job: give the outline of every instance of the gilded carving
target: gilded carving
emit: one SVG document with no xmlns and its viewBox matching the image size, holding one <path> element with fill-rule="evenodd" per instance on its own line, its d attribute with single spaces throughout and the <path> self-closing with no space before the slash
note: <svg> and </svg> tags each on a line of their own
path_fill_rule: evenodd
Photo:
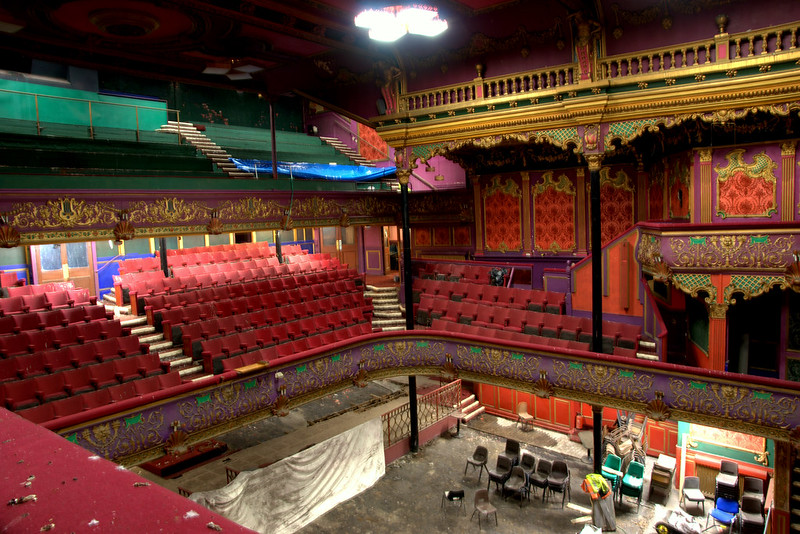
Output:
<svg viewBox="0 0 800 534">
<path fill-rule="evenodd" d="M 0 218 L 0 247 L 5 248 L 12 248 L 20 245 L 21 238 L 20 234 L 15 227 L 11 226 L 7 223 L 7 217 Z"/>
<path fill-rule="evenodd" d="M 540 378 L 534 383 L 533 390 L 534 394 L 539 397 L 545 399 L 549 398 L 554 394 L 554 390 L 553 386 L 550 382 L 547 377 L 547 372 L 543 370 L 540 373 Z"/>
<path fill-rule="evenodd" d="M 604 185 L 609 185 L 617 189 L 621 189 L 627 192 L 633 193 L 634 189 L 633 185 L 627 174 L 620 168 L 615 175 L 611 177 L 610 168 L 608 167 L 603 167 L 600 171 L 600 183 L 601 187 Z M 592 162 L 589 158 L 593 156 L 586 156 L 589 163 L 590 170 L 592 170 Z"/>
<path fill-rule="evenodd" d="M 603 365 L 586 363 L 562 361 L 554 361 L 553 366 L 553 371 L 555 375 L 554 384 L 559 387 L 574 390 L 580 390 L 598 395 L 608 395 L 623 399 L 642 402 L 646 400 L 648 392 L 652 386 L 652 376 L 637 373 L 633 371 L 623 371 Z"/>
<path fill-rule="evenodd" d="M 129 209 L 130 217 L 139 223 L 150 223 L 148 224 L 167 223 L 174 224 L 182 222 L 188 222 L 203 219 L 205 214 L 212 210 L 203 203 L 195 201 L 189 202 L 176 198 L 166 198 L 154 199 L 153 201 L 133 203 Z"/>
<path fill-rule="evenodd" d="M 730 283 L 723 292 L 724 303 L 735 304 L 736 300 L 732 295 L 735 293 L 742 293 L 745 300 L 753 298 L 767 292 L 774 287 L 778 287 L 784 289 L 791 286 L 791 282 L 787 283 L 787 278 L 783 276 L 755 275 L 732 275 Z"/>
<path fill-rule="evenodd" d="M 705 301 L 708 305 L 716 302 L 717 291 L 711 280 L 710 275 L 693 273 L 692 274 L 682 273 L 673 273 L 671 280 L 676 288 L 689 294 L 694 297 L 698 297 L 699 292 L 702 291 L 708 294 Z"/>
<path fill-rule="evenodd" d="M 14 214 L 13 224 L 21 229 L 32 228 L 40 228 L 47 229 L 99 226 L 111 226 L 117 222 L 117 210 L 113 205 L 100 202 L 90 202 L 65 197 L 55 200 L 49 200 L 43 204 L 37 204 L 30 202 L 19 204 L 14 204 L 9 212 Z"/>
<path fill-rule="evenodd" d="M 669 419 L 671 416 L 671 411 L 670 409 L 663 400 L 663 392 L 659 391 L 654 392 L 655 398 L 647 403 L 645 413 L 647 417 L 656 421 L 663 421 Z"/>
<path fill-rule="evenodd" d="M 720 270 L 731 270 L 745 268 L 772 269 L 784 269 L 788 263 L 786 259 L 794 246 L 794 235 L 756 235 L 734 234 L 732 235 L 702 235 L 670 238 L 669 243 L 672 254 L 671 266 L 683 268 L 698 268 Z"/>
</svg>

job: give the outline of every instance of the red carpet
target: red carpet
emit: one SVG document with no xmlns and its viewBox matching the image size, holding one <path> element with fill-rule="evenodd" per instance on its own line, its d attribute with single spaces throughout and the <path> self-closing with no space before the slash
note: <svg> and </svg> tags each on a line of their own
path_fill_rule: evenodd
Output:
<svg viewBox="0 0 800 534">
<path fill-rule="evenodd" d="M 0 502 L 0 532 L 92 532 L 181 533 L 214 532 L 207 526 L 211 521 L 227 533 L 253 532 L 197 504 L 97 456 L 43 428 L 0 408 Z M 36 497 L 12 506 L 5 503 L 31 495 Z"/>
</svg>

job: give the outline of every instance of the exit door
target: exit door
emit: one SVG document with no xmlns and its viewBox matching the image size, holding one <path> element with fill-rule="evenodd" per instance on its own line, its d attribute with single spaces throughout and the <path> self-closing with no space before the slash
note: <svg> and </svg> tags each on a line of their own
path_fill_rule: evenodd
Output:
<svg viewBox="0 0 800 534">
<path fill-rule="evenodd" d="M 336 225 L 336 227 L 325 227 L 321 228 L 321 252 L 328 253 L 333 257 L 338 258 L 339 262 L 343 264 L 347 264 L 351 268 L 358 268 L 357 258 L 358 259 L 355 228 L 353 226 L 344 228 Z"/>
<path fill-rule="evenodd" d="M 82 242 L 80 243 L 69 243 L 46 245 L 40 245 L 32 247 L 36 259 L 37 271 L 37 280 L 41 283 L 72 281 L 76 288 L 87 288 L 93 295 L 95 291 L 95 272 L 93 267 L 91 243 Z"/>
</svg>

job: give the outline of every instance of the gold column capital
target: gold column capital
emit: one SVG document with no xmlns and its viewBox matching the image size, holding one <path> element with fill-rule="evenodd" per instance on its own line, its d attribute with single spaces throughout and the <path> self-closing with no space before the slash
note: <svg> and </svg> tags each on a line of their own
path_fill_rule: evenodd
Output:
<svg viewBox="0 0 800 534">
<path fill-rule="evenodd" d="M 410 177 L 411 171 L 410 169 L 405 169 L 397 168 L 396 172 L 398 181 L 402 185 L 408 185 Z"/>
<path fill-rule="evenodd" d="M 788 141 L 790 142 L 781 143 L 781 156 L 794 156 L 796 152 L 796 147 L 797 141 Z"/>
<path fill-rule="evenodd" d="M 724 303 L 710 303 L 709 306 L 709 319 L 725 319 L 729 305 Z"/>
<path fill-rule="evenodd" d="M 584 155 L 585 160 L 586 159 L 588 166 L 590 172 L 595 172 L 600 170 L 602 165 L 603 158 L 603 154 L 590 154 L 588 155 Z"/>
<path fill-rule="evenodd" d="M 698 152 L 701 163 L 710 163 L 712 160 L 713 150 L 710 148 L 700 148 Z"/>
</svg>

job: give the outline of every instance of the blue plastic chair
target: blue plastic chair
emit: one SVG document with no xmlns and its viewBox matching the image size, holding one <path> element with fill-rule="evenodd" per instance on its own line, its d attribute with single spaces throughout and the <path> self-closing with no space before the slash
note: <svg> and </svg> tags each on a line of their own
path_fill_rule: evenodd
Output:
<svg viewBox="0 0 800 534">
<path fill-rule="evenodd" d="M 729 527 L 731 531 L 739 512 L 739 502 L 722 497 L 718 497 L 716 501 L 715 507 L 711 512 L 707 518 L 706 527 L 708 527 L 708 519 L 714 518 L 715 524 L 720 524 Z"/>
</svg>

